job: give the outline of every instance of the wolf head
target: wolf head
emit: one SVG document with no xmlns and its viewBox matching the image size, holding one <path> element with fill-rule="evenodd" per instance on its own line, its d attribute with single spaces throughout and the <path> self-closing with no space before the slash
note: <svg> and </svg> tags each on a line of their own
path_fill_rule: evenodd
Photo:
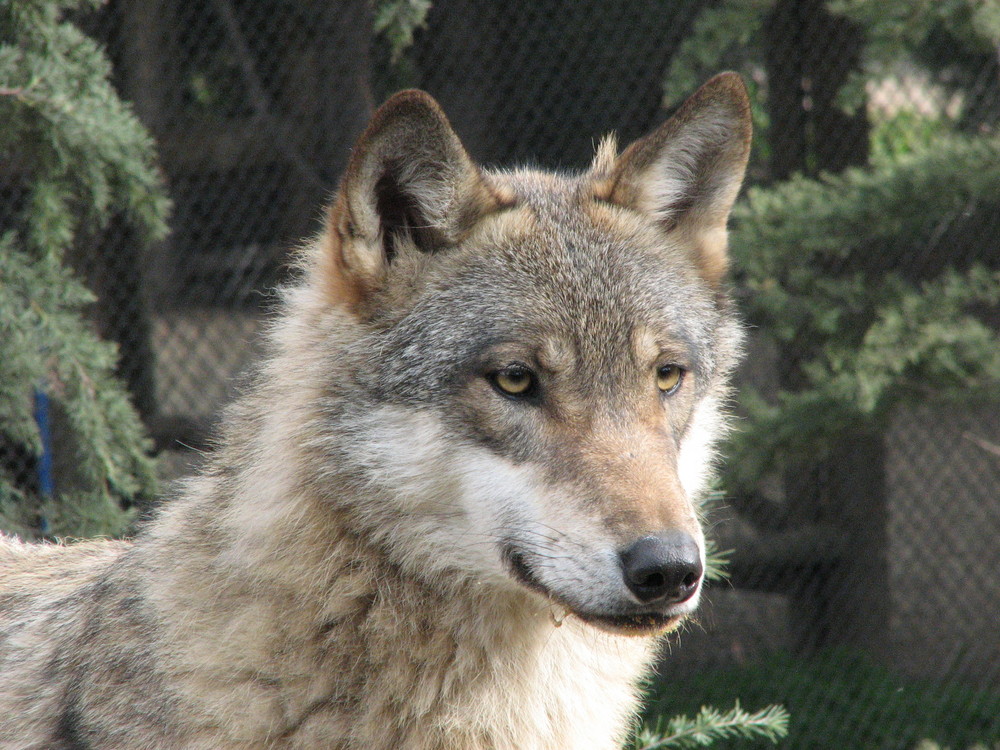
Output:
<svg viewBox="0 0 1000 750">
<path fill-rule="evenodd" d="M 614 632 L 657 633 L 696 607 L 703 576 L 705 547 L 696 507 L 710 472 L 711 447 L 719 432 L 727 377 L 737 359 L 741 336 L 723 287 L 727 218 L 740 186 L 750 147 L 750 118 L 746 90 L 736 74 L 722 74 L 701 87 L 669 121 L 619 154 L 613 139 L 604 140 L 590 169 L 582 174 L 483 170 L 473 163 L 435 101 L 420 91 L 402 92 L 381 107 L 353 152 L 308 282 L 330 332 L 323 408 L 315 426 L 325 466 L 353 489 L 329 500 L 352 505 L 352 517 L 405 568 L 436 582 L 470 580 L 560 604 L 582 619 Z"/>
</svg>

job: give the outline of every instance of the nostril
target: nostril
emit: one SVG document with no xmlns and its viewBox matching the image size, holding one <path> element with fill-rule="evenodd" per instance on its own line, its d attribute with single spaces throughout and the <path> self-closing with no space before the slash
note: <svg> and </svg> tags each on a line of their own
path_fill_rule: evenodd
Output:
<svg viewBox="0 0 1000 750">
<path fill-rule="evenodd" d="M 686 600 L 695 593 L 703 573 L 699 547 L 690 535 L 682 532 L 666 532 L 659 535 L 642 537 L 623 550 L 620 554 L 625 584 L 637 599 L 643 603 L 663 602 L 674 603 Z"/>
<path fill-rule="evenodd" d="M 640 571 L 630 571 L 626 570 L 625 577 L 626 585 L 641 601 L 649 601 L 657 599 L 662 596 L 661 592 L 665 592 L 669 586 L 666 574 L 655 571 L 650 572 Z"/>
<path fill-rule="evenodd" d="M 651 573 L 640 582 L 642 586 L 653 588 L 660 588 L 664 586 L 666 582 L 666 577 L 660 573 Z"/>
</svg>

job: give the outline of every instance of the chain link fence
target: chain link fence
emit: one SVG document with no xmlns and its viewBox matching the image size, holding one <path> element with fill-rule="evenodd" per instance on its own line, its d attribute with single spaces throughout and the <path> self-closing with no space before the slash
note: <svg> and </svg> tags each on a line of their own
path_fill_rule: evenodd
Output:
<svg viewBox="0 0 1000 750">
<path fill-rule="evenodd" d="M 573 169 L 588 165 L 597 138 L 614 129 L 624 144 L 661 122 L 669 110 L 664 83 L 692 53 L 685 40 L 706 37 L 706 10 L 734 23 L 749 11 L 732 2 L 555 0 L 509 3 L 435 1 L 403 51 L 374 30 L 377 10 L 366 0 L 313 3 L 296 0 L 113 0 L 78 22 L 107 46 L 119 88 L 155 138 L 174 207 L 171 236 L 139 256 L 133 238 L 113 223 L 75 265 L 99 297 L 94 322 L 121 347 L 120 372 L 153 436 L 168 480 L 190 472 L 237 375 L 254 359 L 258 329 L 287 270 L 288 251 L 316 232 L 353 143 L 378 102 L 398 87 L 419 86 L 437 97 L 475 160 L 489 165 L 518 162 Z M 851 536 L 851 561 L 797 532 L 787 486 L 772 488 L 783 521 L 735 501 L 716 514 L 717 532 L 735 551 L 731 581 L 710 590 L 698 623 L 670 643 L 654 693 L 659 710 L 679 713 L 701 703 L 787 703 L 798 727 L 784 747 L 915 747 L 924 738 L 963 744 L 965 737 L 1000 742 L 1000 418 L 995 404 L 957 407 L 915 406 L 897 410 L 883 439 L 809 479 L 851 503 L 810 511 L 812 520 Z M 765 185 L 800 171 L 811 174 L 865 164 L 888 131 L 878 122 L 909 122 L 912 132 L 944 128 L 987 136 L 1000 118 L 1000 73 L 996 49 L 967 51 L 931 34 L 860 91 L 864 104 L 851 110 L 838 98 L 864 68 L 872 28 L 829 12 L 820 0 L 760 2 L 760 27 L 747 29 L 741 44 L 717 47 L 702 63 L 706 74 L 734 66 L 749 76 L 765 134 L 755 147 L 749 181 Z M 917 279 L 974 261 L 1000 266 L 1000 212 L 942 227 L 907 258 L 872 256 L 877 268 L 905 267 Z M 758 331 L 744 379 L 777 387 L 795 356 Z M 35 466 L 8 446 L 2 456 L 30 486 Z M 959 730 L 936 736 L 935 722 Z M 996 310 L 981 315 L 996 325 Z"/>
</svg>

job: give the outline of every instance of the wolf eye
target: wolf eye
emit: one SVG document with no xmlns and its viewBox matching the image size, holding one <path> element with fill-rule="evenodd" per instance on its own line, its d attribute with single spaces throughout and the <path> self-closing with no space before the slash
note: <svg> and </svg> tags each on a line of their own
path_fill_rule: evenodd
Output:
<svg viewBox="0 0 1000 750">
<path fill-rule="evenodd" d="M 524 397 L 532 395 L 536 388 L 536 378 L 534 373 L 526 367 L 519 365 L 512 365 L 490 374 L 489 378 L 495 388 L 505 395 L 515 397 Z"/>
<path fill-rule="evenodd" d="M 672 364 L 668 364 L 658 367 L 656 373 L 656 380 L 658 389 L 665 394 L 671 394 L 677 390 L 683 378 L 684 371 L 681 367 Z"/>
</svg>

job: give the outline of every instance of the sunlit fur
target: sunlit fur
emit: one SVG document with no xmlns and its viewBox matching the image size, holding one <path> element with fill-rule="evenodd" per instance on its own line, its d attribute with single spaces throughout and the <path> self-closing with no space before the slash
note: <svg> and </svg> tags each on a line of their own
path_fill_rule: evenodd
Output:
<svg viewBox="0 0 1000 750">
<path fill-rule="evenodd" d="M 283 310 L 268 330 L 269 351 L 246 394 L 227 409 L 215 452 L 132 541 L 33 546 L 0 538 L 0 749 L 105 748 L 337 748 L 343 750 L 612 750 L 625 739 L 637 708 L 637 688 L 655 653 L 658 637 L 696 607 L 698 594 L 675 604 L 642 604 L 624 584 L 619 550 L 642 536 L 676 529 L 704 548 L 696 505 L 707 485 L 741 335 L 723 284 L 725 222 L 746 164 L 750 125 L 745 90 L 732 73 L 709 81 L 669 122 L 619 155 L 612 139 L 604 142 L 590 172 L 483 171 L 472 163 L 437 106 L 426 94 L 406 91 L 385 104 L 356 148 L 323 234 L 301 254 L 301 279 L 284 292 Z M 530 368 L 535 379 L 523 398 L 497 389 L 495 373 L 514 364 Z M 667 364 L 684 369 L 678 387 L 665 394 L 657 385 L 657 370 Z"/>
</svg>

